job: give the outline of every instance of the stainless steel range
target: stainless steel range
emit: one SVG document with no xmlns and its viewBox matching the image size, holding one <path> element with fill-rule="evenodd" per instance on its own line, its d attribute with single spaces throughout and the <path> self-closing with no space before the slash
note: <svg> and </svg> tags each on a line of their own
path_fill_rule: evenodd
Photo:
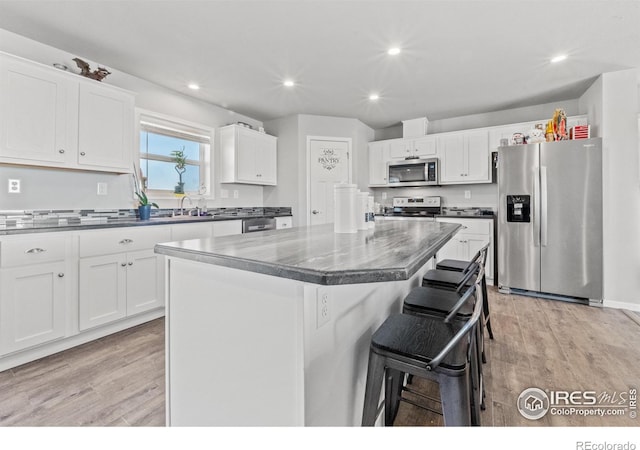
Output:
<svg viewBox="0 0 640 450">
<path fill-rule="evenodd" d="M 395 217 L 423 217 L 432 218 L 442 213 L 441 202 L 441 198 L 438 196 L 431 196 L 427 197 L 393 197 L 393 208 L 390 216 Z"/>
</svg>

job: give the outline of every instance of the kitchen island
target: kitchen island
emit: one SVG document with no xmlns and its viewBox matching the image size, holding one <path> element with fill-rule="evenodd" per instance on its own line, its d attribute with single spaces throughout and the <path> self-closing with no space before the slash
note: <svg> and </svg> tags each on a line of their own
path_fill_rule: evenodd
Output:
<svg viewBox="0 0 640 450">
<path fill-rule="evenodd" d="M 155 252 L 167 256 L 167 317 L 166 328 L 167 424 L 173 426 L 269 426 L 360 425 L 370 336 L 389 314 L 400 310 L 402 300 L 411 288 L 417 286 L 436 253 L 461 227 L 457 224 L 416 220 L 379 222 L 374 229 L 350 234 L 335 234 L 332 224 L 217 238 L 189 240 L 156 245 Z"/>
</svg>

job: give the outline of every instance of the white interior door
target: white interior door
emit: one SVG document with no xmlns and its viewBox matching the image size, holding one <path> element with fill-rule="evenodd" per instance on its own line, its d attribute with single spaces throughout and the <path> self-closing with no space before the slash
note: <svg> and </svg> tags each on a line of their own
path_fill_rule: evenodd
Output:
<svg viewBox="0 0 640 450">
<path fill-rule="evenodd" d="M 334 183 L 349 183 L 351 179 L 351 165 L 350 160 L 351 138 L 307 137 L 308 157 L 308 225 L 314 225 L 334 222 Z"/>
</svg>

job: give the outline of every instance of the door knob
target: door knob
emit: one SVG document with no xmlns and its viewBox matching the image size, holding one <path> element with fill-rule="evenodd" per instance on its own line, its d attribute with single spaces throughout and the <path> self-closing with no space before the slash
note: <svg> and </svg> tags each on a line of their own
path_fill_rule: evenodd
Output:
<svg viewBox="0 0 640 450">
<path fill-rule="evenodd" d="M 320 213 L 318 210 L 312 210 L 312 214 L 316 215 Z"/>
</svg>

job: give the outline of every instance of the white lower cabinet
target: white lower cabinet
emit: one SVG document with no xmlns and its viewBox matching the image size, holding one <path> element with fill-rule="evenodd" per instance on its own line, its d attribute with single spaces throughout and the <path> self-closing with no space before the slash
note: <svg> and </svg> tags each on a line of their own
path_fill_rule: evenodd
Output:
<svg viewBox="0 0 640 450">
<path fill-rule="evenodd" d="M 292 226 L 292 217 L 290 216 L 287 216 L 283 217 L 276 217 L 276 229 L 280 229 L 291 228 Z"/>
<path fill-rule="evenodd" d="M 80 259 L 79 270 L 79 327 L 81 331 L 164 305 L 163 290 L 163 257 L 154 253 L 152 249 L 133 252 L 84 258 Z"/>
<path fill-rule="evenodd" d="M 67 297 L 74 297 L 73 282 L 75 278 L 70 260 L 70 250 L 71 241 L 68 235 L 56 233 L 42 233 L 37 235 L 23 236 L 8 236 L 0 238 L 0 356 L 29 348 L 65 337 L 67 328 L 66 315 L 68 311 Z"/>
<path fill-rule="evenodd" d="M 224 221 L 217 221 L 212 224 L 213 229 L 212 233 L 213 237 L 218 237 L 230 235 L 235 235 L 242 234 L 242 220 L 226 220 Z"/>
<path fill-rule="evenodd" d="M 65 276 L 66 268 L 64 260 L 56 262 L 4 269 L 0 270 L 0 354 L 7 354 L 64 337 L 65 333 L 65 322 L 67 283 Z"/>
<path fill-rule="evenodd" d="M 119 228 L 107 230 L 86 231 L 80 235 L 79 254 L 79 331 L 86 330 L 153 309 L 164 307 L 164 257 L 154 253 L 155 243 L 171 241 L 171 226 L 158 226 L 157 227 Z"/>
<path fill-rule="evenodd" d="M 126 254 L 116 254 L 81 259 L 79 265 L 79 327 L 81 331 L 122 318 L 126 316 Z"/>
<path fill-rule="evenodd" d="M 437 254 L 437 262 L 445 259 L 470 260 L 486 243 L 490 243 L 489 247 L 485 269 L 487 281 L 490 285 L 494 284 L 494 258 L 493 219 L 471 219 L 443 217 L 436 220 L 442 222 L 458 223 L 465 227 L 456 234 Z"/>
</svg>

